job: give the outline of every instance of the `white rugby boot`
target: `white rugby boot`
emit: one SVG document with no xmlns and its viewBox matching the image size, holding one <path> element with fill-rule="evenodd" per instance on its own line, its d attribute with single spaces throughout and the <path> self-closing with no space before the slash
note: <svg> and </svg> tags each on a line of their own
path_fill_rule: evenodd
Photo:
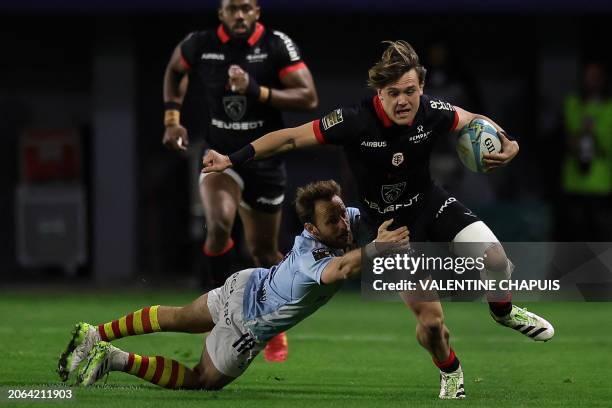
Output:
<svg viewBox="0 0 612 408">
<path fill-rule="evenodd" d="M 548 321 L 524 308 L 513 305 L 511 311 L 508 315 L 500 317 L 491 313 L 491 315 L 495 321 L 504 326 L 509 327 L 520 332 L 524 335 L 536 341 L 547 341 L 551 339 L 555 333 L 554 328 Z"/>
</svg>

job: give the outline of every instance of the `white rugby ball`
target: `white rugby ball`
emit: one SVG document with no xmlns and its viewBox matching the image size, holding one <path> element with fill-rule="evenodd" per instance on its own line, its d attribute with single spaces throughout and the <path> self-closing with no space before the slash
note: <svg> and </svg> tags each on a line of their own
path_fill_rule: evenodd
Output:
<svg viewBox="0 0 612 408">
<path fill-rule="evenodd" d="M 483 119 L 479 118 L 473 120 L 467 125 L 461 129 L 458 135 L 456 149 L 460 160 L 470 171 L 481 173 L 487 172 L 482 161 L 484 154 L 495 153 L 501 152 L 501 141 L 496 130 L 491 123 Z"/>
</svg>

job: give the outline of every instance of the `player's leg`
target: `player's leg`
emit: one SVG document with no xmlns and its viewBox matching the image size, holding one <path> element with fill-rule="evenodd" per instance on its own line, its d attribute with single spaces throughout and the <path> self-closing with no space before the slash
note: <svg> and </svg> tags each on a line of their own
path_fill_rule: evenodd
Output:
<svg viewBox="0 0 612 408">
<path fill-rule="evenodd" d="M 102 341 L 97 343 L 88 354 L 86 362 L 79 371 L 77 378 L 77 384 L 85 386 L 91 385 L 112 371 L 120 371 L 143 379 L 153 384 L 170 389 L 194 389 L 219 390 L 236 378 L 227 376 L 216 369 L 205 347 L 199 364 L 192 369 L 173 359 L 162 356 L 146 356 L 124 351 L 106 342 Z"/>
<path fill-rule="evenodd" d="M 401 296 L 405 303 L 413 312 L 417 320 L 416 332 L 418 341 L 430 354 L 434 363 L 440 370 L 440 390 L 439 397 L 443 399 L 461 399 L 465 397 L 463 374 L 459 360 L 450 344 L 450 333 L 444 322 L 443 310 L 440 302 L 431 300 L 425 301 L 420 299 L 432 299 L 435 294 L 416 293 L 402 293 Z"/>
<path fill-rule="evenodd" d="M 272 213 L 264 212 L 242 205 L 239 207 L 239 213 L 244 227 L 245 239 L 247 247 L 256 267 L 261 267 L 268 268 L 276 264 L 281 261 L 283 257 L 278 248 L 278 241 L 281 219 L 281 210 Z"/>
<path fill-rule="evenodd" d="M 66 381 L 69 376 L 86 357 L 95 344 L 101 341 L 108 342 L 124 337 L 163 331 L 194 333 L 202 333 L 210 331 L 214 326 L 212 318 L 207 305 L 208 294 L 204 294 L 190 304 L 183 307 L 165 306 L 155 305 L 138 310 L 115 320 L 97 325 L 93 325 L 82 322 L 78 323 L 73 331 L 71 340 L 65 350 L 60 357 L 58 364 L 58 372 L 62 380 Z"/>
<path fill-rule="evenodd" d="M 282 260 L 282 255 L 278 249 L 278 239 L 281 221 L 282 207 L 284 199 L 285 175 L 284 169 L 279 168 L 271 169 L 254 169 L 250 174 L 241 174 L 245 181 L 243 200 L 240 207 L 239 212 L 244 228 L 246 244 L 256 266 L 268 268 L 276 264 Z M 265 360 L 271 362 L 280 362 L 285 361 L 288 355 L 288 341 L 285 333 L 280 333 L 269 341 L 264 351 Z"/>
<path fill-rule="evenodd" d="M 126 352 L 105 341 L 98 341 L 88 353 L 85 364 L 80 368 L 77 377 L 77 383 L 86 386 L 91 385 L 111 371 L 121 371 L 141 378 L 154 384 L 168 388 L 178 388 L 218 390 L 235 378 L 226 376 L 216 370 L 205 348 L 200 362 L 193 370 L 173 359 L 162 356 L 145 356 Z M 212 311 L 208 305 L 209 294 L 203 295 L 190 304 L 182 308 L 166 307 L 159 307 L 159 325 L 165 330 L 182 331 L 197 333 L 214 329 L 212 313 L 219 313 L 220 305 L 220 288 L 212 292 Z"/>
<path fill-rule="evenodd" d="M 231 233 L 237 210 L 240 201 L 242 181 L 238 175 L 231 169 L 224 173 L 209 173 L 200 177 L 200 194 L 203 206 L 206 223 L 206 239 L 203 249 L 205 265 L 204 273 L 210 276 L 202 276 L 203 282 L 209 281 L 212 274 L 213 287 L 221 286 L 230 274 L 233 248 L 234 244 L 231 237 Z"/>
<path fill-rule="evenodd" d="M 473 257 L 484 257 L 484 270 L 480 273 L 484 279 L 497 280 L 510 279 L 514 266 L 507 256 L 503 247 L 489 228 L 481 220 L 465 226 L 453 239 L 451 248 L 456 255 Z M 500 324 L 512 328 L 537 341 L 546 341 L 554 336 L 554 328 L 547 320 L 525 309 L 512 304 L 510 292 L 496 292 L 487 294 L 491 316 Z"/>
</svg>

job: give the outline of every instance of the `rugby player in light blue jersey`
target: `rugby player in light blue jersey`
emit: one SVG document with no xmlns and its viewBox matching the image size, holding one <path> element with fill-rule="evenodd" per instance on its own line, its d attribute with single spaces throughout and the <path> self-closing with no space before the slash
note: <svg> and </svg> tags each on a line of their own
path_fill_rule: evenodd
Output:
<svg viewBox="0 0 612 408">
<path fill-rule="evenodd" d="M 77 384 L 89 386 L 111 371 L 123 371 L 164 387 L 217 390 L 228 384 L 243 373 L 251 362 L 271 338 L 292 327 L 324 305 L 338 290 L 345 279 L 360 274 L 362 251 L 354 246 L 353 236 L 359 232 L 359 209 L 347 208 L 340 197 L 340 187 L 334 180 L 313 182 L 297 190 L 296 210 L 305 230 L 296 238 L 292 249 L 279 264 L 269 269 L 257 268 L 239 271 L 230 276 L 222 286 L 203 295 L 185 307 L 157 306 L 148 307 L 110 322 L 97 325 L 77 323 L 73 336 L 59 362 L 59 374 L 66 381 L 71 373 L 77 372 Z M 191 369 L 172 359 L 160 356 L 147 357 L 124 351 L 109 343 L 121 337 L 150 333 L 156 331 L 199 333 L 209 332 L 199 364 Z M 406 227 L 386 230 L 393 220 L 389 220 L 380 225 L 376 240 L 366 246 L 366 251 L 376 251 L 375 242 L 408 244 L 409 233 Z"/>
</svg>

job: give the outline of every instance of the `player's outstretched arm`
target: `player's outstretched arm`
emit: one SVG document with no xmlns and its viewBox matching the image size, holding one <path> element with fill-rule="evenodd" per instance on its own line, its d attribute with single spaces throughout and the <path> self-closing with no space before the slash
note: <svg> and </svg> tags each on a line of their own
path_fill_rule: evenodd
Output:
<svg viewBox="0 0 612 408">
<path fill-rule="evenodd" d="M 321 281 L 324 285 L 351 278 L 356 276 L 361 272 L 362 256 L 362 247 L 348 252 L 343 256 L 332 259 L 322 272 Z M 379 228 L 377 237 L 374 242 L 367 245 L 363 250 L 373 253 L 380 253 L 376 246 L 378 243 L 405 245 L 409 243 L 409 232 L 407 227 L 403 226 L 391 231 L 387 229 L 393 221 L 393 218 L 382 223 Z"/>
<path fill-rule="evenodd" d="M 459 119 L 457 124 L 456 129 L 461 129 L 467 125 L 473 120 L 479 118 L 484 119 L 491 123 L 496 129 L 501 140 L 502 148 L 500 153 L 485 154 L 483 157 L 483 162 L 489 170 L 507 165 L 519 152 L 519 146 L 517 140 L 510 140 L 506 132 L 494 121 L 486 116 L 472 113 L 465 110 L 459 107 L 455 106 Z"/>
<path fill-rule="evenodd" d="M 180 110 L 188 85 L 188 80 L 187 69 L 181 61 L 180 43 L 174 50 L 165 72 L 163 86 L 163 95 L 165 106 L 164 122 L 165 130 L 162 142 L 167 147 L 174 150 L 186 150 L 189 142 L 187 132 L 180 122 Z"/>
<path fill-rule="evenodd" d="M 241 164 L 252 159 L 260 159 L 295 149 L 311 146 L 319 144 L 315 135 L 312 122 L 310 122 L 295 128 L 289 128 L 276 131 L 267 134 L 247 145 L 241 149 L 229 155 L 223 155 L 213 150 L 209 150 L 203 159 L 203 172 L 205 173 L 222 171 L 229 167 Z"/>
</svg>

